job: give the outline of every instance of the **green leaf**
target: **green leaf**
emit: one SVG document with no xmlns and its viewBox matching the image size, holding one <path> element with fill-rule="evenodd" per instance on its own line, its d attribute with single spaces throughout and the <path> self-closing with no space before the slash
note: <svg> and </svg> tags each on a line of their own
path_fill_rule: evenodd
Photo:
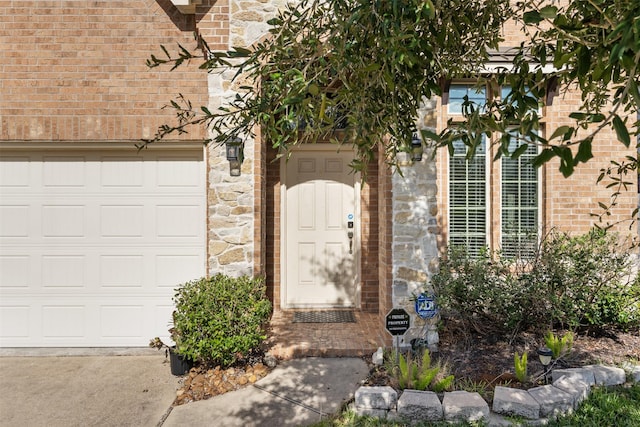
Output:
<svg viewBox="0 0 640 427">
<path fill-rule="evenodd" d="M 560 159 L 560 164 L 559 169 L 565 178 L 569 176 L 573 173 L 575 163 L 574 162 L 573 156 L 572 152 L 570 148 L 565 146 L 559 147 L 560 146 L 555 146 L 551 148 Z"/>
<path fill-rule="evenodd" d="M 568 134 L 573 134 L 573 128 L 569 126 L 561 126 L 557 128 L 556 129 L 550 137 L 549 140 L 552 140 L 560 136 L 563 136 L 563 140 L 569 139 L 565 136 Z"/>
<path fill-rule="evenodd" d="M 541 152 L 532 160 L 532 165 L 537 168 L 546 163 L 554 157 L 556 156 L 556 154 L 552 149 L 548 148 L 541 150 Z"/>
<path fill-rule="evenodd" d="M 585 163 L 593 157 L 592 150 L 592 139 L 587 139 L 580 142 L 579 147 L 574 159 L 574 165 L 580 162 Z"/>
<path fill-rule="evenodd" d="M 615 115 L 612 122 L 614 128 L 618 139 L 621 142 L 628 148 L 631 142 L 629 133 L 627 128 L 625 124 L 619 116 Z"/>
<path fill-rule="evenodd" d="M 557 16 L 558 8 L 554 6 L 549 5 L 551 6 L 546 6 L 541 9 L 540 12 L 540 17 L 544 19 L 553 19 Z"/>
<path fill-rule="evenodd" d="M 528 144 L 523 144 L 515 150 L 511 155 L 511 158 L 516 159 L 522 155 L 528 148 Z"/>
<path fill-rule="evenodd" d="M 540 23 L 543 19 L 541 15 L 538 11 L 528 11 L 523 14 L 523 17 L 525 24 L 536 24 Z"/>
<path fill-rule="evenodd" d="M 576 120 L 584 120 L 588 115 L 587 113 L 577 112 L 573 112 L 569 114 L 569 117 Z"/>
</svg>

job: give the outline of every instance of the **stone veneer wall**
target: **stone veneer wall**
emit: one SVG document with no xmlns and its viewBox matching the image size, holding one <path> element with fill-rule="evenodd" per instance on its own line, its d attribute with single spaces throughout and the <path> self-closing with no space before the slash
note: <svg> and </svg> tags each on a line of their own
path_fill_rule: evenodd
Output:
<svg viewBox="0 0 640 427">
<path fill-rule="evenodd" d="M 256 149 L 259 144 L 247 135 L 240 135 L 245 141 L 245 156 L 241 176 L 232 178 L 229 174 L 229 165 L 226 159 L 224 147 L 209 146 L 208 182 L 209 220 L 209 255 L 208 266 L 210 275 L 220 272 L 233 276 L 260 274 L 264 272 L 262 241 L 256 233 L 264 222 L 262 218 L 264 208 L 263 185 L 264 162 L 261 156 L 265 151 Z M 264 37 L 269 28 L 267 22 L 286 2 L 265 0 L 257 1 L 240 1 L 229 1 L 228 13 L 229 25 L 229 48 L 236 46 L 249 46 Z M 231 82 L 232 73 L 211 73 L 208 78 L 209 94 L 209 108 L 214 111 L 228 100 L 234 97 L 238 89 L 237 84 Z"/>
<path fill-rule="evenodd" d="M 393 276 L 392 297 L 393 308 L 402 307 L 411 315 L 411 327 L 401 340 L 400 345 L 408 345 L 412 338 L 426 338 L 429 346 L 433 350 L 437 349 L 438 337 L 436 329 L 438 318 L 423 320 L 416 313 L 413 298 L 423 292 L 429 293 L 433 290 L 429 283 L 430 275 L 436 271 L 438 258 L 438 245 L 439 231 L 437 223 L 437 186 L 436 161 L 426 148 L 422 161 L 401 167 L 402 175 L 396 172 L 392 177 L 392 205 L 393 209 L 392 242 L 392 272 Z M 419 128 L 435 128 L 435 102 L 427 101 L 417 123 Z"/>
</svg>

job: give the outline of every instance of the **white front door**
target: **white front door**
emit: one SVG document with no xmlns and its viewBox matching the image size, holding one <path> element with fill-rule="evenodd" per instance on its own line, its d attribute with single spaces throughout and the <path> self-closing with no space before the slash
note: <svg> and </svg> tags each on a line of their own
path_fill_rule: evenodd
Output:
<svg viewBox="0 0 640 427">
<path fill-rule="evenodd" d="M 282 304 L 284 308 L 309 307 L 325 308 L 336 307 L 354 307 L 357 303 L 358 233 L 359 228 L 357 206 L 358 179 L 349 165 L 354 156 L 352 151 L 335 152 L 336 146 L 315 146 L 296 150 L 285 166 L 285 187 L 283 229 L 286 235 L 283 256 L 284 288 Z"/>
</svg>

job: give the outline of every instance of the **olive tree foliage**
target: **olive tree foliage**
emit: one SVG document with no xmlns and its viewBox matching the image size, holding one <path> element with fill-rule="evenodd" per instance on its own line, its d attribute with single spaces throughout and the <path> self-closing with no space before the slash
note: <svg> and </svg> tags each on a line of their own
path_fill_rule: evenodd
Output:
<svg viewBox="0 0 640 427">
<path fill-rule="evenodd" d="M 216 111 L 195 107 L 188 100 L 181 97 L 171 103 L 179 118 L 178 125 L 162 125 L 156 136 L 143 144 L 159 140 L 173 133 L 185 132 L 193 124 L 206 124 L 214 136 L 212 142 L 219 143 L 236 136 L 253 136 L 257 130 L 284 157 L 295 144 L 327 139 L 339 144 L 353 144 L 358 157 L 351 166 L 360 171 L 382 145 L 393 156 L 397 150 L 407 150 L 416 127 L 415 120 L 424 100 L 441 93 L 442 83 L 452 76 L 469 76 L 488 59 L 488 49 L 497 49 L 503 22 L 508 14 L 508 0 L 304 0 L 283 10 L 269 22 L 271 34 L 248 48 L 236 47 L 228 51 L 213 51 L 200 39 L 204 55 L 201 67 L 211 73 L 232 72 L 237 91 L 236 96 Z M 152 56 L 148 62 L 151 67 L 167 64 L 175 67 L 201 56 L 182 47 L 173 55 L 164 47 L 162 57 Z"/>
<path fill-rule="evenodd" d="M 236 136 L 253 136 L 257 130 L 284 156 L 293 146 L 322 138 L 356 146 L 358 157 L 352 166 L 360 171 L 381 145 L 393 159 L 394 152 L 406 150 L 413 133 L 420 130 L 425 141 L 434 146 L 452 148 L 457 140 L 467 144 L 469 156 L 473 156 L 484 135 L 501 134 L 497 156 L 518 157 L 531 143 L 541 146 L 534 165 L 538 166 L 558 157 L 562 174 L 569 177 L 578 164 L 589 161 L 600 130 L 613 127 L 620 143 L 626 147 L 636 143 L 639 126 L 636 113 L 640 104 L 640 2 L 633 0 L 526 0 L 512 3 L 505 0 L 305 0 L 281 11 L 270 23 L 270 35 L 249 48 L 236 47 L 228 51 L 213 51 L 200 39 L 203 56 L 180 47 L 176 55 L 164 48 L 162 57 L 152 56 L 147 65 L 153 67 L 168 64 L 174 66 L 202 57 L 202 68 L 211 73 L 232 71 L 238 94 L 217 111 L 193 107 L 189 101 L 181 97 L 171 103 L 179 118 L 178 125 L 163 125 L 153 139 L 145 140 L 142 145 L 162 139 L 175 132 L 186 132 L 192 124 L 207 124 L 217 144 Z M 481 107 L 467 101 L 463 104 L 464 118 L 436 134 L 433 130 L 416 128 L 417 112 L 425 100 L 442 93 L 445 83 L 452 80 L 476 77 L 480 85 L 488 82 L 512 88 L 506 96 L 493 98 Z M 569 114 L 568 124 L 542 133 L 538 106 L 562 95 L 566 89 L 579 89 L 583 95 L 580 107 Z M 498 49 L 506 20 L 511 18 L 526 36 L 526 42 L 511 49 L 512 64 L 487 76 L 481 73 L 490 51 Z M 637 155 L 602 171 L 599 181 L 607 177 L 613 189 L 612 205 L 618 193 L 631 184 L 626 175 L 637 169 Z M 526 142 L 517 148 L 509 143 L 514 132 Z"/>
<path fill-rule="evenodd" d="M 555 2 L 547 0 L 527 0 L 514 6 L 514 18 L 527 36 L 527 41 L 515 50 L 511 67 L 493 76 L 497 84 L 511 87 L 510 92 L 502 99 L 493 99 L 482 109 L 467 104 L 466 122 L 459 125 L 452 123 L 439 137 L 440 144 L 450 144 L 452 140 L 463 138 L 473 153 L 481 135 L 496 132 L 502 135 L 496 157 L 505 156 L 517 157 L 526 150 L 527 144 L 535 144 L 541 147 L 533 165 L 539 166 L 555 157 L 559 158 L 559 170 L 566 177 L 572 174 L 576 166 L 593 158 L 592 150 L 600 132 L 608 127 L 613 129 L 622 147 L 637 147 L 639 131 L 638 113 L 640 105 L 640 2 L 633 0 L 573 0 L 565 2 Z M 554 129 L 547 129 L 546 136 L 539 132 L 541 118 L 536 107 L 556 97 L 556 102 L 562 102 L 562 94 L 568 89 L 578 89 L 583 95 L 578 109 L 568 114 L 568 124 Z M 637 155 L 628 157 L 622 162 L 611 161 L 611 166 L 602 170 L 597 182 L 605 179 L 612 192 L 610 204 L 599 203 L 603 209 L 601 217 L 608 215 L 610 207 L 615 206 L 619 194 L 634 182 L 639 159 Z M 527 143 L 515 149 L 509 146 L 509 134 L 518 133 Z M 544 66 L 550 67 L 552 72 L 542 72 Z"/>
</svg>

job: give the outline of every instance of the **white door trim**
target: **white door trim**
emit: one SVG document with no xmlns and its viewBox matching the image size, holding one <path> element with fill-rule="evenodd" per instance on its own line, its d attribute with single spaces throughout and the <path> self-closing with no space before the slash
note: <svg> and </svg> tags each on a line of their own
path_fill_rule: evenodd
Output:
<svg viewBox="0 0 640 427">
<path fill-rule="evenodd" d="M 286 158 L 282 158 L 280 162 L 280 196 L 281 201 L 280 206 L 280 273 L 280 302 L 282 309 L 288 309 L 293 308 L 288 305 L 287 300 L 287 271 L 286 267 L 287 251 L 287 223 L 287 193 Z M 355 293 L 354 297 L 355 303 L 355 308 L 360 308 L 361 304 L 361 218 L 361 180 L 360 173 L 354 172 L 354 200 L 355 208 L 354 241 L 353 246 L 355 266 L 354 267 Z M 354 149 L 347 147 L 341 147 L 337 150 L 335 145 L 331 144 L 308 144 L 310 145 L 298 146 L 293 150 L 307 153 L 314 152 L 324 153 L 337 152 L 351 152 L 355 154 Z M 295 308 L 304 308 L 297 305 Z"/>
</svg>

